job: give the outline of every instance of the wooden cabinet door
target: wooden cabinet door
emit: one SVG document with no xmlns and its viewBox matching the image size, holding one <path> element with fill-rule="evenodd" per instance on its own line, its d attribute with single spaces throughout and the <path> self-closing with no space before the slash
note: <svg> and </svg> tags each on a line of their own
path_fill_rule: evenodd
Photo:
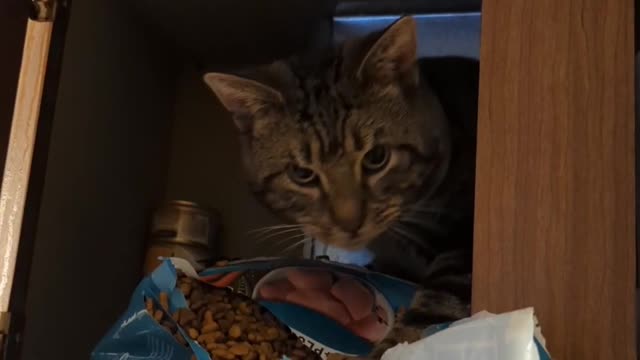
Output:
<svg viewBox="0 0 640 360">
<path fill-rule="evenodd" d="M 635 212 L 634 157 L 634 81 L 633 0 L 483 0 L 483 9 L 477 171 L 473 302 L 474 310 L 506 311 L 534 305 L 554 360 L 635 360 Z"/>
<path fill-rule="evenodd" d="M 18 1 L 12 0 L 1 3 L 0 10 L 2 14 L 2 44 L 3 68 L 1 74 L 4 81 L 0 101 L 3 107 L 0 111 L 0 130 L 4 131 L 0 139 L 0 165 L 4 165 L 0 185 L 0 358 L 17 358 L 27 280 L 40 194 L 46 162 L 46 148 L 48 144 L 48 131 L 53 114 L 58 73 L 66 24 L 66 2 L 50 0 Z M 18 43 L 16 37 L 22 37 L 22 44 Z"/>
</svg>

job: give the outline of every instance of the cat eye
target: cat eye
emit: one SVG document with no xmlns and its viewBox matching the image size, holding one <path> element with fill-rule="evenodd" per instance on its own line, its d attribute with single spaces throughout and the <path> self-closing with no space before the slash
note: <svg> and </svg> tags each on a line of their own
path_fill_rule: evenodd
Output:
<svg viewBox="0 0 640 360">
<path fill-rule="evenodd" d="M 315 182 L 317 178 L 316 173 L 312 170 L 308 168 L 295 165 L 291 165 L 288 169 L 288 174 L 291 180 L 300 185 L 309 185 Z"/>
<path fill-rule="evenodd" d="M 386 166 L 388 162 L 390 157 L 390 153 L 387 147 L 380 145 L 376 145 L 370 150 L 366 153 L 362 161 L 362 165 L 365 170 L 374 171 L 380 170 Z"/>
</svg>

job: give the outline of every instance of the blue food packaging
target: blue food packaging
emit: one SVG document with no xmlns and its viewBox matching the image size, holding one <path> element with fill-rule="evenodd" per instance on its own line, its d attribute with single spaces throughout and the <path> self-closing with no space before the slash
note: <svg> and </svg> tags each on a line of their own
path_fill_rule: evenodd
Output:
<svg viewBox="0 0 640 360">
<path fill-rule="evenodd" d="M 238 261 L 207 269 L 199 273 L 185 260 L 177 258 L 165 259 L 157 269 L 141 281 L 132 294 L 130 302 L 126 310 L 98 343 L 91 354 L 92 360 L 159 360 L 164 359 L 187 360 L 214 360 L 206 350 L 187 336 L 183 328 L 176 326 L 187 342 L 187 346 L 182 345 L 149 314 L 145 305 L 146 298 L 158 303 L 161 291 L 169 295 L 169 314 L 188 306 L 187 301 L 176 285 L 179 270 L 185 275 L 218 287 L 225 287 L 255 300 L 291 331 L 309 348 L 314 351 L 322 358 L 326 358 L 329 353 L 335 353 L 351 356 L 366 356 L 374 344 L 354 334 L 338 322 L 310 309 L 295 304 L 262 300 L 256 295 L 262 283 L 285 269 L 298 268 L 327 270 L 340 276 L 348 276 L 359 281 L 375 294 L 376 308 L 386 313 L 389 330 L 393 325 L 397 311 L 409 307 L 417 289 L 416 285 L 396 278 L 355 266 L 341 264 L 323 260 L 264 258 Z M 445 324 L 425 330 L 425 336 L 447 331 L 450 324 Z M 536 338 L 534 345 L 540 349 L 540 360 L 551 360 Z"/>
<path fill-rule="evenodd" d="M 357 267 L 339 264 L 321 260 L 297 260 L 273 258 L 264 258 L 231 263 L 226 266 L 207 269 L 198 274 L 187 262 L 181 259 L 173 258 L 164 260 L 156 270 L 142 280 L 133 292 L 128 308 L 99 342 L 92 353 L 92 360 L 123 359 L 146 359 L 150 360 L 163 359 L 190 360 L 194 354 L 197 360 L 211 360 L 207 351 L 186 336 L 185 329 L 176 326 L 188 343 L 188 348 L 180 344 L 146 311 L 145 300 L 149 298 L 158 304 L 161 291 L 169 294 L 170 313 L 188 305 L 180 290 L 176 289 L 177 273 L 176 267 L 185 274 L 216 286 L 220 286 L 220 280 L 227 287 L 251 297 L 255 283 L 279 269 L 290 268 L 316 268 L 328 269 L 339 274 L 356 278 L 375 292 L 378 299 L 382 304 L 392 324 L 394 315 L 399 309 L 408 307 L 416 290 L 415 285 L 405 281 Z M 257 302 L 301 339 L 303 343 L 324 358 L 331 352 L 354 356 L 366 355 L 371 349 L 372 344 L 351 332 L 337 322 L 315 311 L 293 304 L 261 300 Z"/>
</svg>

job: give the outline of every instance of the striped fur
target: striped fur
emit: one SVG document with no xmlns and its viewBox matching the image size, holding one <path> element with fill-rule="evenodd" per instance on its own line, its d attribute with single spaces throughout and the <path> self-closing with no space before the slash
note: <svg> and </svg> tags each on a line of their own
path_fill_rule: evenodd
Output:
<svg viewBox="0 0 640 360">
<path fill-rule="evenodd" d="M 234 75 L 212 73 L 205 75 L 205 80 L 226 108 L 232 113 L 241 135 L 244 162 L 252 190 L 265 205 L 288 221 L 301 225 L 305 233 L 331 245 L 353 250 L 367 247 L 376 253 L 375 269 L 419 283 L 424 287 L 388 338 L 377 346 L 374 357 L 399 341 L 413 340 L 420 330 L 431 324 L 457 319 L 469 313 L 475 148 L 475 119 L 477 111 L 477 65 L 474 61 L 450 58 L 417 60 L 415 24 L 411 18 L 403 18 L 382 32 L 348 42 L 327 52 L 323 58 L 298 58 L 281 61 Z"/>
</svg>

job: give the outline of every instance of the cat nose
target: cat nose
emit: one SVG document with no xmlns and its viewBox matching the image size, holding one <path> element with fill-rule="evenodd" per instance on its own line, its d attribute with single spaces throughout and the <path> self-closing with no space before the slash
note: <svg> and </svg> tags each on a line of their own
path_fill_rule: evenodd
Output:
<svg viewBox="0 0 640 360">
<path fill-rule="evenodd" d="M 334 222 L 344 231 L 355 237 L 363 222 L 363 209 L 362 202 L 358 199 L 343 199 L 334 202 L 332 212 Z"/>
</svg>

